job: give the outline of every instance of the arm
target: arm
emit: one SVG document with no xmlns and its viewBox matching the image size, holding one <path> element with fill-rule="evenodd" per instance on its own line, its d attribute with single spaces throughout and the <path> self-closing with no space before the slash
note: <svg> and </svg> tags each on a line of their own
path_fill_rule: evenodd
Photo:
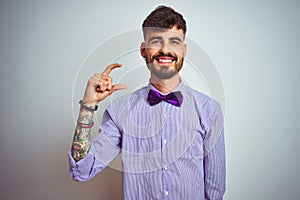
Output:
<svg viewBox="0 0 300 200">
<path fill-rule="evenodd" d="M 90 148 L 91 144 L 91 128 L 93 124 L 93 111 L 85 106 L 81 105 L 80 107 L 80 111 L 77 123 L 75 130 L 72 146 L 72 157 L 73 157 L 75 161 L 79 161 L 81 159 L 86 155 Z"/>
<path fill-rule="evenodd" d="M 211 113 L 209 118 L 210 126 L 204 141 L 205 155 L 204 160 L 205 194 L 205 200 L 222 200 L 225 192 L 225 178 L 226 174 L 225 157 L 224 131 L 223 122 L 223 118 L 221 109 L 218 104 L 213 104 L 211 108 Z"/>
<path fill-rule="evenodd" d="M 103 170 L 120 152 L 120 140 L 121 136 L 119 128 L 117 127 L 113 117 L 113 110 L 110 105 L 106 110 L 103 116 L 101 127 L 98 134 L 95 136 L 91 142 L 89 150 L 86 153 L 83 158 L 80 158 L 77 162 L 73 157 L 71 151 L 69 152 L 70 170 L 70 174 L 73 180 L 80 181 L 86 181 L 90 179 Z"/>
<path fill-rule="evenodd" d="M 95 108 L 99 103 L 101 101 L 114 92 L 114 91 L 127 88 L 122 84 L 118 84 L 112 85 L 112 78 L 108 75 L 113 69 L 117 67 L 121 67 L 121 64 L 110 64 L 105 70 L 102 74 L 96 74 L 89 79 L 85 92 L 81 105 L 80 110 L 79 116 L 75 130 L 74 136 L 72 144 L 72 148 L 71 153 L 73 158 L 76 162 L 80 160 L 86 156 L 91 146 L 91 128 L 93 125 L 93 113 L 95 110 Z"/>
</svg>

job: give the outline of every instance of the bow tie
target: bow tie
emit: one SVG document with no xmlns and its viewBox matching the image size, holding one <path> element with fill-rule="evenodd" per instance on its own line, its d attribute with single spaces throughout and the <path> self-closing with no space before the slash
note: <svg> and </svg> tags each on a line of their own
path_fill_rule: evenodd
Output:
<svg viewBox="0 0 300 200">
<path fill-rule="evenodd" d="M 175 106 L 180 107 L 183 101 L 183 97 L 180 91 L 174 92 L 172 92 L 167 95 L 162 95 L 158 92 L 154 90 L 150 89 L 148 96 L 148 101 L 151 106 L 155 105 L 161 102 L 161 101 L 165 101 Z"/>
</svg>

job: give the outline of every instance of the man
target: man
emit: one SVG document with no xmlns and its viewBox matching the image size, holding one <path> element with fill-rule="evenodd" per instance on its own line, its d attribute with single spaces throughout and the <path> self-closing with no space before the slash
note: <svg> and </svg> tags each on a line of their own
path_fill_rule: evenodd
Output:
<svg viewBox="0 0 300 200">
<path fill-rule="evenodd" d="M 124 199 L 201 199 L 218 200 L 222 199 L 225 191 L 225 156 L 222 112 L 219 105 L 215 101 L 199 92 L 192 89 L 182 83 L 178 72 L 182 67 L 187 48 L 184 42 L 186 30 L 186 23 L 181 14 L 168 7 L 160 6 L 153 11 L 145 20 L 143 24 L 144 41 L 140 47 L 140 53 L 145 60 L 150 73 L 150 82 L 147 86 L 115 100 L 105 111 L 99 133 L 92 141 L 90 134 L 93 123 L 93 114 L 100 102 L 115 91 L 127 88 L 122 84 L 113 84 L 109 74 L 112 70 L 121 66 L 121 64 L 111 64 L 100 74 L 96 74 L 89 79 L 84 96 L 80 103 L 81 107 L 73 141 L 72 149 L 69 153 L 71 175 L 74 180 L 83 181 L 90 179 L 105 168 L 117 155 L 121 153 L 123 172 L 123 189 Z"/>
</svg>

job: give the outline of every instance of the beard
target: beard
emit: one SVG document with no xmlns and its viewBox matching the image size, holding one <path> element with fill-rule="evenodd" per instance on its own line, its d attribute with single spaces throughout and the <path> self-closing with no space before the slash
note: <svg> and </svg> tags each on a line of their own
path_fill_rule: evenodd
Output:
<svg viewBox="0 0 300 200">
<path fill-rule="evenodd" d="M 184 58 L 185 57 L 181 56 L 174 55 L 170 53 L 164 54 L 163 52 L 159 52 L 151 57 L 147 56 L 146 57 L 146 62 L 147 66 L 151 73 L 158 77 L 160 79 L 169 79 L 178 74 L 181 69 L 182 69 Z M 165 56 L 170 57 L 174 59 L 172 65 L 175 65 L 175 67 L 173 67 L 169 65 L 163 65 L 156 63 L 158 64 L 153 63 L 157 60 L 158 57 L 162 57 L 160 56 Z"/>
</svg>

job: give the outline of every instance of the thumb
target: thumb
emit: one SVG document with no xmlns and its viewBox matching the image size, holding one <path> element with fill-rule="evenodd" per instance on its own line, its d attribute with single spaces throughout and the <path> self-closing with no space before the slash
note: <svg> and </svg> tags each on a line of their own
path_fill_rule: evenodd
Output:
<svg viewBox="0 0 300 200">
<path fill-rule="evenodd" d="M 111 91 L 113 92 L 118 90 L 122 90 L 127 88 L 126 85 L 122 84 L 115 84 L 114 86 L 113 84 Z"/>
</svg>

